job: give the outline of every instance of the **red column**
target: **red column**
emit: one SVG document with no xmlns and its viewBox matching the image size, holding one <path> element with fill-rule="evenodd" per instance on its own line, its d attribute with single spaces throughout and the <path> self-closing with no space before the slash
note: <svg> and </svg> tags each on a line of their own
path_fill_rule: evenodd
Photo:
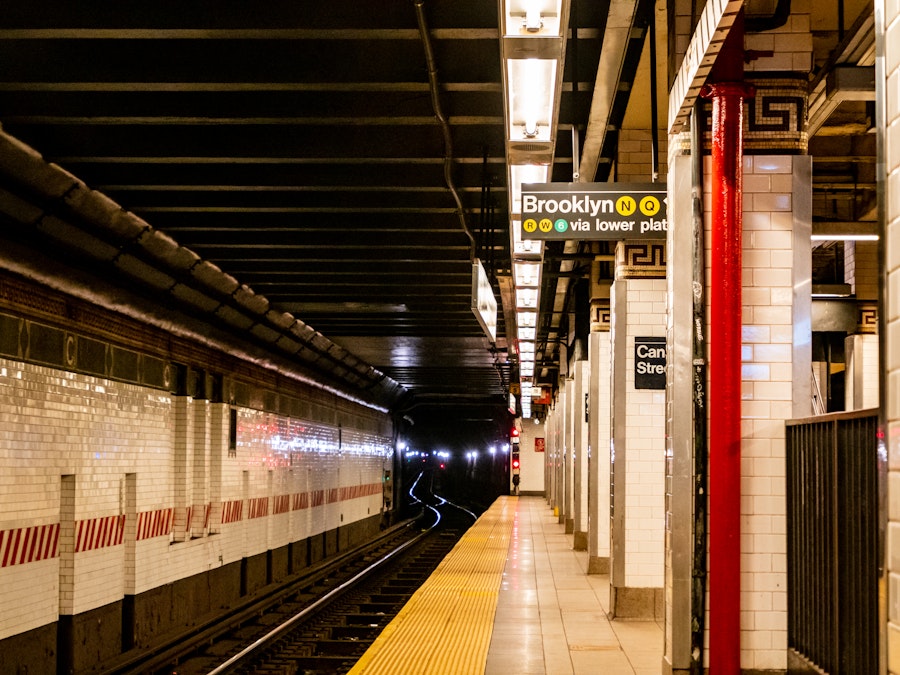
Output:
<svg viewBox="0 0 900 675">
<path fill-rule="evenodd" d="M 739 81 L 706 85 L 701 94 L 712 99 L 711 175 L 712 201 L 711 265 L 710 274 L 709 407 L 709 665 L 712 675 L 729 675 L 740 673 L 740 569 L 741 439 L 742 187 L 742 100 L 753 92 L 748 86 Z"/>
</svg>

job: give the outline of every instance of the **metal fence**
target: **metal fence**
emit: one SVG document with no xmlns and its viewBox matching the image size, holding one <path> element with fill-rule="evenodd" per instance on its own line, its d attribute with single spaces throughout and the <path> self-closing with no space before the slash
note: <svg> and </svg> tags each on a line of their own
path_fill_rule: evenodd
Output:
<svg viewBox="0 0 900 675">
<path fill-rule="evenodd" d="M 878 672 L 878 519 L 879 507 L 877 475 L 877 416 L 873 409 L 788 421 L 786 430 L 787 482 L 788 647 L 831 675 Z"/>
</svg>

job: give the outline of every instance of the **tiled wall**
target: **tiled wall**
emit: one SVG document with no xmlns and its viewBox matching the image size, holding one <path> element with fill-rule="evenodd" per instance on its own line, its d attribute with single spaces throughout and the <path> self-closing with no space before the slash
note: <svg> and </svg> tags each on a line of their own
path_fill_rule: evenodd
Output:
<svg viewBox="0 0 900 675">
<path fill-rule="evenodd" d="M 885 77 L 885 113 L 886 151 L 885 156 L 886 186 L 885 203 L 887 295 L 885 306 L 887 327 L 886 363 L 887 383 L 886 413 L 888 424 L 888 555 L 889 585 L 887 641 L 888 670 L 892 673 L 900 673 L 900 0 L 877 0 L 883 10 L 884 23 Z"/>
<path fill-rule="evenodd" d="M 548 451 L 545 424 L 535 424 L 533 419 L 522 420 L 522 426 L 520 440 L 520 457 L 521 463 L 520 482 L 519 491 L 536 493 L 545 491 L 544 480 L 544 469 L 545 461 Z M 539 439 L 543 444 L 544 451 L 539 452 L 535 449 Z"/>
<path fill-rule="evenodd" d="M 616 174 L 618 182 L 633 183 L 649 183 L 652 179 L 652 132 L 648 129 L 633 129 L 623 128 L 619 133 Z M 658 143 L 659 181 L 664 182 L 666 177 L 667 167 L 665 160 L 667 156 L 667 136 L 664 130 L 660 130 L 658 136 Z"/>
<path fill-rule="evenodd" d="M 811 0 L 792 0 L 790 8 L 790 16 L 784 25 L 774 30 L 745 34 L 745 50 L 754 54 L 754 58 L 750 59 L 745 65 L 745 70 L 751 72 L 794 71 L 806 74 L 812 70 L 813 39 L 810 30 L 810 12 Z"/>
<path fill-rule="evenodd" d="M 381 469 L 390 467 L 390 437 L 386 422 L 384 435 L 344 428 L 340 450 L 335 427 L 242 408 L 237 411 L 237 447 L 229 449 L 229 405 L 175 396 L 162 391 L 0 358 L 0 639 L 57 621 L 60 612 L 76 614 L 120 600 L 124 593 L 137 593 L 379 513 L 382 505 Z M 184 419 L 176 425 L 176 410 Z"/>
</svg>

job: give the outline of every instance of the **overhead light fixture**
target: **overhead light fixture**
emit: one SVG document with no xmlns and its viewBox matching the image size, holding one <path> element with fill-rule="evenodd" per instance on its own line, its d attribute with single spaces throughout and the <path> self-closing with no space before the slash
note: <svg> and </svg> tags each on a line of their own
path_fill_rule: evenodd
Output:
<svg viewBox="0 0 900 675">
<path fill-rule="evenodd" d="M 541 263 L 516 261 L 513 264 L 515 282 L 516 288 L 535 287 L 539 287 L 542 267 Z"/>
<path fill-rule="evenodd" d="M 550 141 L 555 99 L 557 64 L 557 59 L 524 58 L 507 60 L 507 98 L 509 119 L 508 140 Z"/>
<path fill-rule="evenodd" d="M 511 212 L 516 215 L 521 214 L 521 204 L 522 184 L 539 183 L 546 183 L 549 175 L 549 164 L 509 164 L 509 188 L 511 192 Z"/>
<path fill-rule="evenodd" d="M 528 309 L 537 309 L 538 290 L 531 288 L 517 288 L 515 292 L 517 304 L 517 308 Z"/>
<path fill-rule="evenodd" d="M 513 255 L 514 259 L 520 259 L 539 258 L 543 253 L 543 240 L 534 240 L 528 239 L 524 241 L 521 237 L 521 220 L 518 218 L 512 218 L 510 225 L 513 243 Z"/>
<path fill-rule="evenodd" d="M 520 219 L 522 185 L 548 183 L 554 154 L 556 129 L 563 78 L 570 0 L 500 0 L 501 35 L 500 39 L 506 131 L 506 152 L 510 216 L 510 248 L 514 265 L 514 294 L 519 362 L 519 378 L 521 386 L 521 414 L 527 418 L 531 416 L 531 387 L 534 374 L 535 347 L 544 242 L 540 240 L 522 240 Z"/>
<path fill-rule="evenodd" d="M 810 241 L 879 241 L 879 235 L 875 234 L 814 234 L 810 236 Z"/>
<path fill-rule="evenodd" d="M 504 36 L 531 39 L 536 37 L 561 36 L 563 3 L 559 0 L 502 0 L 502 28 Z"/>
<path fill-rule="evenodd" d="M 536 327 L 537 319 L 537 311 L 518 311 L 516 316 L 517 320 L 517 324 L 519 328 L 526 327 Z"/>
</svg>

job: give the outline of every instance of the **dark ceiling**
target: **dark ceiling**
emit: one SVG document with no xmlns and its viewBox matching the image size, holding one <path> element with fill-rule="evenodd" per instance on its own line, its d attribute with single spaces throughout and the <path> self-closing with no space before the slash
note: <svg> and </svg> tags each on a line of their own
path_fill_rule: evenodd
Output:
<svg viewBox="0 0 900 675">
<path fill-rule="evenodd" d="M 508 352 L 501 295 L 510 277 L 509 230 L 497 3 L 487 2 L 329 0 L 325 2 L 94 2 L 90 6 L 57 0 L 11 4 L 0 18 L 0 121 L 5 131 L 241 283 L 388 376 L 408 391 L 397 408 L 422 431 L 468 435 L 463 443 L 491 439 L 508 428 L 508 390 L 516 359 Z M 573 25 L 584 26 L 567 69 L 571 74 L 564 85 L 560 124 L 586 123 L 606 3 L 581 3 L 571 12 Z M 491 344 L 471 309 L 473 257 L 482 260 L 500 304 L 496 344 Z M 571 180 L 571 151 L 565 142 L 556 154 L 562 180 Z M 117 273 L 112 265 L 98 272 L 111 278 Z"/>
<path fill-rule="evenodd" d="M 209 2 L 92 2 L 89 7 L 66 0 L 35 0 L 5 5 L 0 17 L 0 123 L 5 134 L 24 143 L 168 237 L 262 296 L 270 309 L 291 315 L 343 348 L 398 384 L 392 411 L 414 423 L 410 434 L 425 443 L 489 443 L 508 429 L 509 384 L 517 381 L 516 352 L 508 343 L 503 301 L 511 292 L 505 137 L 497 2 L 448 0 Z M 590 180 L 607 180 L 653 9 L 650 0 L 572 1 L 552 181 L 572 181 L 572 128 L 594 145 Z M 587 277 L 594 252 L 551 245 L 545 255 L 536 381 L 554 384 L 561 336 L 567 336 L 575 280 Z M 499 306 L 497 340 L 490 342 L 471 309 L 472 261 L 482 260 Z M 845 129 L 818 141 L 835 174 L 828 183 L 844 199 L 853 156 L 875 153 L 847 145 Z M 624 8 L 635 16 L 618 45 L 625 55 L 600 60 L 608 17 Z M 30 243 L 75 265 L 72 247 L 43 233 Z M 122 274 L 116 264 L 100 265 L 88 254 L 86 264 L 110 281 Z M 150 283 L 143 289 L 177 308 L 184 298 Z M 818 54 L 833 54 L 844 33 L 819 36 Z M 0 188 L 21 196 L 24 188 L 6 174 Z M 867 109 L 851 102 L 850 123 L 856 124 Z M 615 86 L 602 77 L 605 68 L 618 73 Z M 6 238 L 18 219 L 6 212 Z M 849 54 L 843 62 L 860 63 L 859 55 Z"/>
</svg>

